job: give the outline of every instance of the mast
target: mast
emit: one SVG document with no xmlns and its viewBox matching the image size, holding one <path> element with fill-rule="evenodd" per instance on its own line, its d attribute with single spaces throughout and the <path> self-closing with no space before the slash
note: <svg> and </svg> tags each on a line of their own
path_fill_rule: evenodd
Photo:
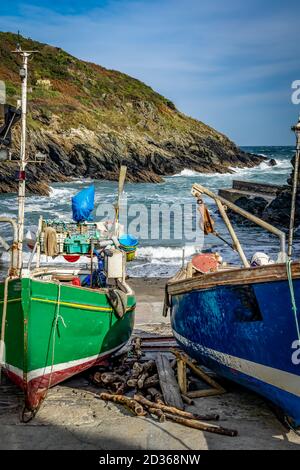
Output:
<svg viewBox="0 0 300 470">
<path fill-rule="evenodd" d="M 288 247 L 288 256 L 290 260 L 292 256 L 293 243 L 294 227 L 295 222 L 296 202 L 298 185 L 299 173 L 300 148 L 300 115 L 299 117 L 298 123 L 292 127 L 292 131 L 294 131 L 296 136 L 296 150 L 293 181 L 292 192 L 291 210 L 290 221 L 289 232 Z"/>
<path fill-rule="evenodd" d="M 20 152 L 19 173 L 18 177 L 19 181 L 18 196 L 18 238 L 17 242 L 18 254 L 18 262 L 17 264 L 19 273 L 22 267 L 22 260 L 24 232 L 25 199 L 26 183 L 26 167 L 27 163 L 26 150 L 26 129 L 27 107 L 27 86 L 28 64 L 28 58 L 37 51 L 23 51 L 19 45 L 16 50 L 13 52 L 21 56 L 22 60 L 22 65 L 19 72 L 22 84 L 21 99 L 21 139 Z"/>
<path fill-rule="evenodd" d="M 21 109 L 21 138 L 20 155 L 19 178 L 18 201 L 18 269 L 20 270 L 22 266 L 22 256 L 23 248 L 24 228 L 25 202 L 26 179 L 26 175 L 25 171 L 26 167 L 26 124 L 27 102 L 27 75 L 28 61 L 29 53 L 23 52 L 25 53 L 20 53 L 23 61 L 22 67 L 20 70 L 20 75 L 22 82 Z"/>
</svg>

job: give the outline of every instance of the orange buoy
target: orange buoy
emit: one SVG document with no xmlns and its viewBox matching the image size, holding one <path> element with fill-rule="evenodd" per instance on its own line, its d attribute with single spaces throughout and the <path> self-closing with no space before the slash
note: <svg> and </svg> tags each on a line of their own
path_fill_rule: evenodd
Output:
<svg viewBox="0 0 300 470">
<path fill-rule="evenodd" d="M 72 285 L 77 286 L 81 286 L 81 282 L 79 277 L 74 277 L 71 282 Z"/>
<path fill-rule="evenodd" d="M 199 272 L 204 273 L 214 272 L 217 271 L 218 267 L 218 261 L 214 253 L 202 253 L 194 256 L 191 261 L 192 263 L 193 268 Z"/>
</svg>

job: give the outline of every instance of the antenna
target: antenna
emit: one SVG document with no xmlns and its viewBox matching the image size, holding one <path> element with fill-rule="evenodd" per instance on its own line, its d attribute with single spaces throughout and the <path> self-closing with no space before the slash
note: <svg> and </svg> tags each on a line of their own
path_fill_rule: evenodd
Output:
<svg viewBox="0 0 300 470">
<path fill-rule="evenodd" d="M 28 160 L 26 157 L 26 126 L 27 104 L 27 88 L 28 66 L 28 59 L 33 53 L 39 52 L 34 50 L 30 51 L 23 51 L 19 43 L 16 50 L 12 52 L 21 56 L 22 62 L 19 73 L 22 84 L 21 107 L 21 141 L 20 150 L 19 173 L 18 178 L 19 182 L 18 197 L 18 268 L 21 272 L 22 266 L 22 254 L 23 250 L 24 228 L 25 202 L 26 176 L 26 167 Z"/>
<path fill-rule="evenodd" d="M 17 34 L 18 36 L 18 40 L 16 46 L 16 50 L 21 50 L 20 41 L 20 32 L 19 29 Z"/>
</svg>

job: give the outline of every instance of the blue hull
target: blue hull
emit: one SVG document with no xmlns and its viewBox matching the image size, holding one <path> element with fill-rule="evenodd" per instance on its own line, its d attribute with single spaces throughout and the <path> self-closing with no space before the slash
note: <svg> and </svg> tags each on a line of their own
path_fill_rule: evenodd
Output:
<svg viewBox="0 0 300 470">
<path fill-rule="evenodd" d="M 181 294 L 175 294 L 171 296 L 172 315 L 171 320 L 174 336 L 185 351 L 190 355 L 219 374 L 244 386 L 264 396 L 283 410 L 285 414 L 291 418 L 296 426 L 300 426 L 300 345 L 298 340 L 295 317 L 292 309 L 290 292 L 287 280 L 268 282 L 260 282 L 255 284 L 218 286 L 205 289 L 198 289 Z M 294 281 L 296 304 L 300 306 L 300 278 Z"/>
</svg>

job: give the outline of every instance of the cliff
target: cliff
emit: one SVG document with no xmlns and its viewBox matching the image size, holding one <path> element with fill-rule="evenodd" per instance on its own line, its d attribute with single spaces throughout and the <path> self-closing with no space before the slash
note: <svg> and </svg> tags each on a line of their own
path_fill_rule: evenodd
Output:
<svg viewBox="0 0 300 470">
<path fill-rule="evenodd" d="M 186 168 L 201 172 L 229 172 L 231 167 L 249 167 L 259 164 L 264 158 L 250 155 L 242 151 L 224 135 L 201 122 L 191 118 L 178 111 L 172 102 L 154 91 L 147 85 L 122 73 L 77 59 L 61 49 L 37 42 L 30 39 L 21 38 L 22 49 L 38 50 L 29 64 L 28 91 L 28 153 L 31 158 L 39 151 L 47 156 L 46 164 L 28 165 L 28 190 L 45 194 L 48 182 L 65 181 L 71 178 L 86 177 L 116 180 L 121 162 L 128 166 L 128 179 L 132 181 L 161 182 L 164 175 L 172 175 Z M 14 34 L 0 32 L 0 80 L 5 80 L 8 102 L 15 104 L 20 95 L 20 85 L 19 74 L 20 58 L 10 52 L 15 49 L 18 38 Z M 12 164 L 0 164 L 0 193 L 16 190 L 17 184 L 14 180 L 15 168 Z M 14 130 L 14 154 L 19 150 L 19 127 Z"/>
</svg>

